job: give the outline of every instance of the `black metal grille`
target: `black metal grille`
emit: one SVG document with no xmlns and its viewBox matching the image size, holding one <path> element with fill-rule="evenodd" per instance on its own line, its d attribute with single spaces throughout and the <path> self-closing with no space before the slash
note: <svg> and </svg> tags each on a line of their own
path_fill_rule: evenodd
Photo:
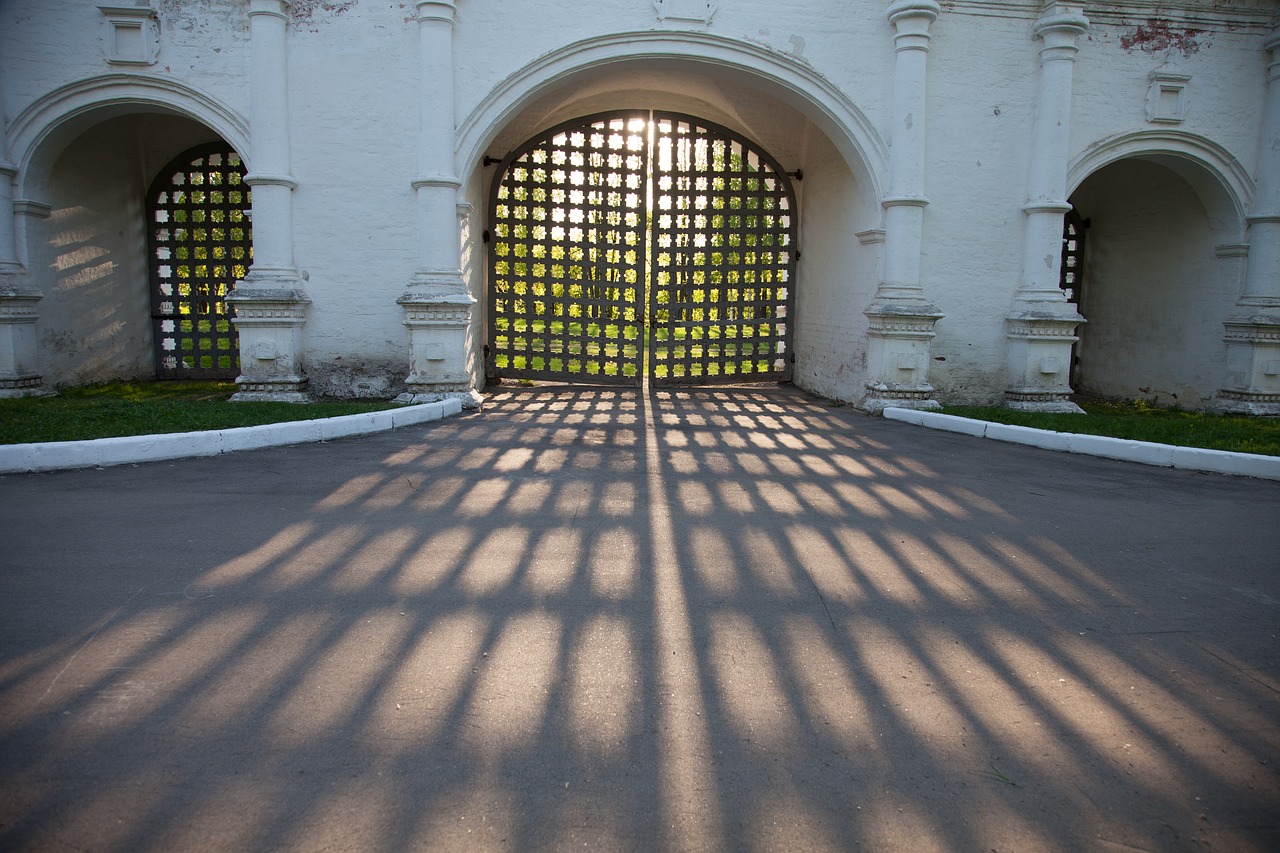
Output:
<svg viewBox="0 0 1280 853">
<path fill-rule="evenodd" d="M 504 159 L 492 199 L 487 374 L 492 377 L 638 383 L 643 364 L 657 383 L 776 380 L 790 375 L 790 313 L 794 262 L 794 200 L 787 177 L 772 159 L 725 129 L 683 115 L 631 111 L 579 119 L 551 129 Z"/>
<path fill-rule="evenodd" d="M 192 149 L 174 159 L 158 176 L 149 193 L 149 232 L 152 286 L 152 311 L 157 373 L 162 378 L 232 378 L 238 373 L 238 341 L 226 297 L 236 281 L 243 278 L 251 261 L 250 189 L 243 181 L 245 170 L 239 155 L 222 142 Z"/>
<path fill-rule="evenodd" d="M 1064 217 L 1064 230 L 1063 234 L 1060 276 L 1060 288 L 1071 291 L 1076 302 L 1079 303 L 1083 282 L 1084 244 L 1086 229 L 1086 223 L 1076 210 L 1072 208 Z"/>
<path fill-rule="evenodd" d="M 645 244 L 645 192 L 648 113 L 630 113 L 601 118 L 586 118 L 555 128 L 508 159 L 493 202 L 489 310 L 490 372 L 494 375 L 607 382 L 634 382 L 638 376 L 641 349 L 640 332 Z"/>
<path fill-rule="evenodd" d="M 723 128 L 685 116 L 655 114 L 653 245 L 651 263 L 649 361 L 651 378 L 660 383 L 779 380 L 789 376 L 789 319 L 794 245 L 792 196 L 788 179 L 770 157 Z"/>
</svg>

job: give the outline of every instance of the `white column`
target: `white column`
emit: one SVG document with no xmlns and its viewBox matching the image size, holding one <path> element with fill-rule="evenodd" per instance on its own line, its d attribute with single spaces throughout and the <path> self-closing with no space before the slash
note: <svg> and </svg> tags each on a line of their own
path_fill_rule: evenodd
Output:
<svg viewBox="0 0 1280 853">
<path fill-rule="evenodd" d="M 1257 178 L 1252 213 L 1247 217 L 1249 246 L 1244 290 L 1237 304 L 1239 313 L 1226 320 L 1227 368 L 1226 381 L 1215 402 L 1217 409 L 1231 412 L 1264 415 L 1280 415 L 1280 28 L 1267 35 L 1264 47 L 1268 51 L 1267 86 L 1258 151 Z"/>
<path fill-rule="evenodd" d="M 468 340 L 474 299 L 468 294 L 461 274 L 458 192 L 462 182 L 455 173 L 455 113 L 453 37 L 456 12 L 455 0 L 420 0 L 417 4 L 419 35 L 419 129 L 417 141 L 417 176 L 412 182 L 416 197 L 418 230 L 419 264 L 406 292 L 397 301 L 405 311 L 405 324 L 409 331 L 409 372 L 401 402 L 424 402 L 459 395 L 467 406 L 478 405 L 480 399 L 470 383 Z"/>
<path fill-rule="evenodd" d="M 18 260 L 15 225 L 13 184 L 19 169 L 8 161 L 4 122 L 0 119 L 0 398 L 49 394 L 38 370 L 38 353 L 36 325 L 38 319 L 37 304 L 43 296 L 34 286 L 27 271 Z"/>
<path fill-rule="evenodd" d="M 1072 344 L 1076 342 L 1075 328 L 1083 321 L 1059 285 L 1064 215 L 1071 208 L 1065 196 L 1074 63 L 1078 50 L 1076 39 L 1088 30 L 1089 21 L 1083 14 L 1083 2 L 1048 1 L 1043 15 L 1033 26 L 1033 36 L 1041 40 L 1038 100 L 1032 139 L 1022 257 L 1022 274 L 1012 310 L 1008 317 L 1008 382 L 1005 405 L 1016 409 L 1057 412 L 1081 412 L 1068 398 L 1072 391 L 1068 382 Z"/>
<path fill-rule="evenodd" d="M 251 170 L 244 179 L 251 188 L 254 261 L 244 280 L 239 282 L 227 300 L 234 305 L 240 341 L 240 370 L 236 400 L 306 401 L 302 333 L 308 300 L 293 260 L 292 194 L 297 185 L 290 173 L 290 151 L 287 60 L 287 12 L 289 4 L 286 0 L 250 0 L 250 106 Z"/>
<path fill-rule="evenodd" d="M 895 57 L 893 73 L 889 193 L 882 203 L 885 209 L 884 230 L 885 257 L 883 277 L 872 305 L 864 312 L 869 319 L 867 393 L 858 407 L 876 413 L 890 406 L 924 409 L 939 409 L 927 380 L 930 342 L 935 337 L 934 326 L 943 315 L 925 299 L 921 280 L 924 210 L 929 202 L 924 195 L 924 160 L 926 124 L 926 71 L 931 25 L 941 10 L 935 0 L 899 0 L 890 4 L 886 14 L 895 31 Z"/>
</svg>

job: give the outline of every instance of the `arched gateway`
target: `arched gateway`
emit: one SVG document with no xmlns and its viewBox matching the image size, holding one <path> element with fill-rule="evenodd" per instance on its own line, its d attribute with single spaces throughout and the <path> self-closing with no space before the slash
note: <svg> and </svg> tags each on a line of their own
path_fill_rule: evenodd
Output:
<svg viewBox="0 0 1280 853">
<path fill-rule="evenodd" d="M 488 318 L 485 354 L 486 376 L 636 384 L 645 373 L 656 383 L 709 383 L 789 379 L 793 356 L 797 208 L 789 177 L 772 157 L 729 129 L 685 115 L 646 111 L 622 111 L 576 119 L 551 129 L 516 149 L 503 161 L 490 205 Z"/>
<path fill-rule="evenodd" d="M 226 298 L 236 281 L 244 279 L 252 258 L 250 187 L 244 182 L 245 168 L 239 155 L 228 144 L 220 142 L 197 147 L 180 154 L 159 173 L 148 192 L 148 228 L 152 315 L 157 373 L 161 378 L 193 378 L 234 377 L 238 371 L 238 339 Z"/>
</svg>

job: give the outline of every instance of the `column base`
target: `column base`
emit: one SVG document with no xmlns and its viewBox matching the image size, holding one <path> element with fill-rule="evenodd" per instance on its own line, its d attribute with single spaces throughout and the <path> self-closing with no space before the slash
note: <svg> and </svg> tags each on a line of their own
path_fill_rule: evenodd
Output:
<svg viewBox="0 0 1280 853">
<path fill-rule="evenodd" d="M 35 330 L 38 317 L 37 304 L 42 298 L 41 294 L 31 286 L 26 271 L 18 267 L 0 266 L 0 398 L 14 398 L 32 396 L 50 396 L 56 393 L 44 387 L 42 375 L 37 372 L 38 364 L 37 340 Z M 0 172 L 0 179 L 7 179 Z"/>
<path fill-rule="evenodd" d="M 1083 414 L 1085 413 L 1082 408 L 1068 399 L 1073 392 L 1069 386 L 1055 389 L 1034 388 L 1006 389 L 1004 407 L 1019 411 L 1033 412 Z"/>
<path fill-rule="evenodd" d="M 266 378 L 253 378 L 242 376 L 235 379 L 239 390 L 229 399 L 233 402 L 279 402 L 302 403 L 312 402 L 312 397 L 305 390 L 309 380 L 302 376 L 289 376 Z"/>
<path fill-rule="evenodd" d="M 1252 394 L 1244 392 L 1220 390 L 1216 395 L 1211 405 L 1213 411 L 1225 414 L 1272 417 L 1280 416 L 1280 394 Z"/>
<path fill-rule="evenodd" d="M 44 386 L 42 376 L 38 375 L 6 377 L 0 377 L 0 399 L 12 399 L 24 397 L 37 397 L 56 396 L 57 392 Z"/>
<path fill-rule="evenodd" d="M 941 411 L 942 405 L 931 397 L 934 391 L 933 386 L 891 386 L 883 383 L 875 384 L 869 383 L 866 387 L 867 393 L 855 407 L 869 414 L 877 415 L 882 414 L 884 409 L 892 407 L 928 411 Z"/>
<path fill-rule="evenodd" d="M 425 403 L 437 402 L 449 399 L 460 399 L 463 410 L 478 410 L 482 409 L 485 398 L 477 391 L 473 389 L 465 390 L 443 391 L 407 391 L 394 398 L 393 402 L 403 405 L 415 405 Z"/>
<path fill-rule="evenodd" d="M 1261 416 L 1280 416 L 1280 317 L 1264 314 L 1233 316 L 1225 321 L 1227 353 L 1227 375 L 1225 385 L 1216 395 L 1212 407 L 1217 412 Z"/>
<path fill-rule="evenodd" d="M 1056 310 L 1027 310 L 1014 312 L 1007 316 L 1008 332 L 1008 371 L 1009 381 L 1005 394 L 1005 407 L 1020 411 L 1054 413 L 1083 413 L 1083 409 L 1068 399 L 1074 392 L 1067 382 L 1072 355 L 1072 345 L 1079 340 L 1074 329 L 1085 320 L 1069 304 L 1063 303 L 1066 313 Z"/>
<path fill-rule="evenodd" d="M 240 363 L 241 375 L 235 380 L 239 389 L 231 401 L 310 402 L 311 398 L 306 390 L 308 380 L 302 368 L 303 358 L 302 329 L 309 300 L 300 287 L 278 286 L 255 286 L 252 269 L 248 278 L 238 284 L 226 301 L 235 307 L 236 316 L 233 321 L 239 334 Z M 288 284 L 288 277 L 264 277 L 263 283 Z"/>
<path fill-rule="evenodd" d="M 459 288 L 430 287 L 411 290 L 397 300 L 405 312 L 404 324 L 409 331 L 409 373 L 406 379 L 406 390 L 396 402 L 427 402 L 445 398 L 441 395 L 466 397 L 476 393 L 467 368 L 467 344 L 474 298 Z"/>
<path fill-rule="evenodd" d="M 931 340 L 935 337 L 934 326 L 944 315 L 930 303 L 910 301 L 901 303 L 885 303 L 874 305 L 864 312 L 870 322 L 868 333 L 868 380 L 865 386 L 867 393 L 856 405 L 860 410 L 879 415 L 885 408 L 896 407 L 936 411 L 942 407 L 932 396 L 934 389 L 927 381 L 930 362 L 929 348 Z"/>
</svg>

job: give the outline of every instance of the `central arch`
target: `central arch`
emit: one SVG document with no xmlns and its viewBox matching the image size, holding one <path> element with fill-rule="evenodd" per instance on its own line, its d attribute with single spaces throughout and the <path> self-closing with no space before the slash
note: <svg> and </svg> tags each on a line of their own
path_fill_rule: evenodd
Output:
<svg viewBox="0 0 1280 853">
<path fill-rule="evenodd" d="M 489 299 L 486 376 L 619 383 L 638 382 L 642 374 L 665 384 L 786 380 L 791 374 L 794 290 L 795 198 L 788 176 L 773 158 L 746 139 L 721 126 L 684 114 L 632 109 L 574 119 L 536 136 L 505 157 L 490 203 Z"/>
<path fill-rule="evenodd" d="M 865 383 L 866 314 L 883 271 L 883 244 L 873 238 L 883 224 L 882 183 L 887 179 L 888 145 L 847 93 L 794 57 L 754 43 L 700 32 L 649 31 L 615 34 L 572 43 L 531 61 L 494 84 L 480 101 L 465 109 L 458 125 L 456 164 L 461 181 L 462 271 L 480 320 L 468 333 L 473 375 L 483 383 L 487 365 L 484 352 L 492 284 L 487 261 L 490 247 L 480 239 L 494 232 L 489 216 L 493 185 L 501 177 L 495 166 L 537 134 L 573 118 L 633 107 L 697 116 L 730 129 L 764 149 L 796 175 L 798 250 L 804 248 L 804 268 L 797 269 L 793 381 L 806 389 L 838 399 L 854 399 Z"/>
</svg>

